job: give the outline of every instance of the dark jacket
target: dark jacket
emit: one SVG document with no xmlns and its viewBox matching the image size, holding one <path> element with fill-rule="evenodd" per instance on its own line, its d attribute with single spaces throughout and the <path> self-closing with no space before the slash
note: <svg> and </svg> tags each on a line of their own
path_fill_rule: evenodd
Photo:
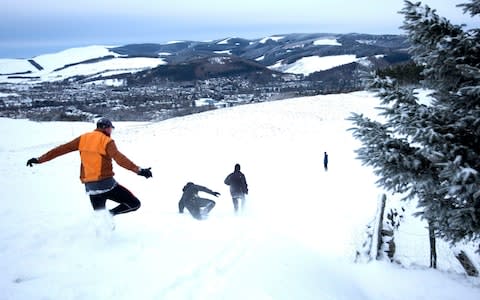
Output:
<svg viewBox="0 0 480 300">
<path fill-rule="evenodd" d="M 218 196 L 220 194 L 218 193 L 213 191 L 203 186 L 194 184 L 195 183 L 189 182 L 183 188 L 183 193 L 181 198 L 178 204 L 180 213 L 183 213 L 185 207 L 189 208 L 189 210 L 194 207 L 201 206 L 201 204 L 200 203 L 196 203 L 196 199 L 202 199 L 198 197 L 198 192 L 204 192 L 210 194 L 214 196 Z"/>
<path fill-rule="evenodd" d="M 235 171 L 227 176 L 224 181 L 225 184 L 230 186 L 230 192 L 232 196 L 240 196 L 246 194 L 248 194 L 248 187 L 245 176 L 240 170 L 235 170 Z"/>
</svg>

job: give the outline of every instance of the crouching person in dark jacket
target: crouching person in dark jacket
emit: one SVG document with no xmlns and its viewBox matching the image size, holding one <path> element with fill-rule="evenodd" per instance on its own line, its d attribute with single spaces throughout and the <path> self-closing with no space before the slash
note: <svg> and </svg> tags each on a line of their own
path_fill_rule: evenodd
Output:
<svg viewBox="0 0 480 300">
<path fill-rule="evenodd" d="M 212 195 L 217 197 L 221 194 L 211 190 L 203 186 L 188 182 L 183 188 L 183 194 L 178 204 L 179 208 L 179 213 L 183 213 L 185 206 L 187 209 L 195 219 L 205 219 L 208 215 L 208 213 L 212 210 L 216 203 L 212 200 L 204 198 L 201 198 L 198 196 L 198 192 L 204 192 Z"/>
</svg>

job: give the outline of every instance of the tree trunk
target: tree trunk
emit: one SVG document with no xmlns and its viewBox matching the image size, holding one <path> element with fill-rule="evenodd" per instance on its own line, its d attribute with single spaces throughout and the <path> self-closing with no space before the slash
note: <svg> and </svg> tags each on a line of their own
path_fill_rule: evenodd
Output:
<svg viewBox="0 0 480 300">
<path fill-rule="evenodd" d="M 456 257 L 463 267 L 466 272 L 468 276 L 478 277 L 479 276 L 479 272 L 471 261 L 467 255 L 464 251 L 459 251 L 461 252 L 457 254 Z"/>
</svg>

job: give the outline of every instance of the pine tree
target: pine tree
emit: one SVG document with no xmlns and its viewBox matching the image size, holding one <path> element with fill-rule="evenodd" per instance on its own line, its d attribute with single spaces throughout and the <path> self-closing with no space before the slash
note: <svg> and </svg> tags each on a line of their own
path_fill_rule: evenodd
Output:
<svg viewBox="0 0 480 300">
<path fill-rule="evenodd" d="M 379 177 L 378 184 L 395 193 L 405 193 L 405 199 L 417 198 L 420 210 L 419 215 L 428 221 L 434 228 L 437 235 L 453 243 L 463 240 L 480 241 L 480 36 L 480 29 L 464 30 L 464 25 L 453 25 L 446 19 L 438 16 L 435 10 L 417 3 L 406 1 L 401 13 L 405 18 L 402 28 L 406 31 L 411 44 L 410 52 L 415 63 L 423 68 L 422 74 L 424 87 L 433 90 L 431 103 L 421 103 L 413 88 L 401 87 L 394 78 L 382 77 L 373 74 L 366 80 L 368 89 L 374 92 L 381 100 L 379 117 L 382 121 L 375 121 L 355 113 L 349 118 L 353 123 L 353 135 L 362 142 L 362 147 L 357 150 L 358 157 L 364 164 L 372 166 Z M 480 0 L 470 0 L 470 2 L 458 6 L 463 7 L 465 13 L 476 16 L 480 13 Z"/>
</svg>

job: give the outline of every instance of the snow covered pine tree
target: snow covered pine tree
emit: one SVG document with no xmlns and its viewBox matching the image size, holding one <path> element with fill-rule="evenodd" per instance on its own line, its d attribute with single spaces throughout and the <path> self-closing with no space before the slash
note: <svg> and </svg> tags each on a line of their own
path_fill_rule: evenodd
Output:
<svg viewBox="0 0 480 300">
<path fill-rule="evenodd" d="M 387 77 L 381 78 L 374 73 L 366 80 L 368 89 L 374 92 L 381 100 L 380 115 L 384 118 L 382 122 L 372 120 L 354 112 L 349 119 L 355 126 L 350 129 L 355 137 L 362 142 L 362 147 L 357 150 L 358 157 L 364 164 L 372 166 L 379 177 L 378 184 L 395 193 L 406 193 L 405 199 L 416 197 L 422 210 L 419 215 L 433 225 L 437 236 L 453 243 L 468 240 L 478 243 L 480 239 L 480 46 L 480 28 L 464 30 L 464 25 L 454 25 L 448 20 L 437 15 L 435 10 L 417 3 L 406 1 L 401 13 L 406 17 L 402 28 L 406 31 L 411 45 L 410 52 L 415 63 L 423 67 L 424 87 L 432 90 L 430 103 L 421 103 L 413 87 L 398 86 L 396 79 Z M 476 16 L 480 13 L 480 0 L 472 0 L 468 3 L 461 4 L 465 13 Z"/>
</svg>

